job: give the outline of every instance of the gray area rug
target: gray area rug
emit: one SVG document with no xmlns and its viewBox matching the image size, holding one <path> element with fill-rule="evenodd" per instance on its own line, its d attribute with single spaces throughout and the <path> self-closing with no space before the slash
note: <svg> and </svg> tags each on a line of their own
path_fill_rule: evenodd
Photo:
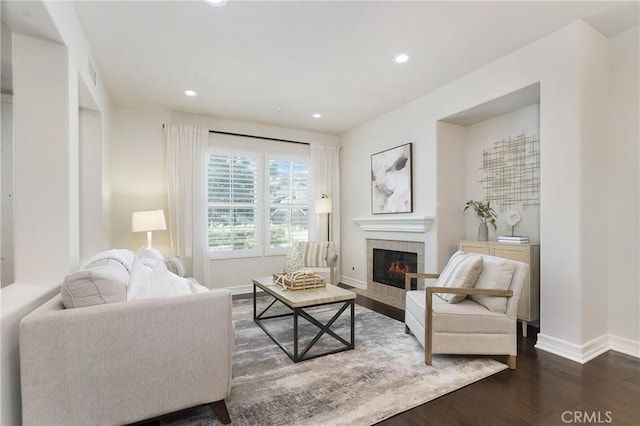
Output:
<svg viewBox="0 0 640 426">
<path fill-rule="evenodd" d="M 370 425 L 407 410 L 506 369 L 506 365 L 489 358 L 435 356 L 431 367 L 425 366 L 423 349 L 413 336 L 405 334 L 403 323 L 359 306 L 355 309 L 355 349 L 297 363 L 293 363 L 285 354 L 252 320 L 252 299 L 235 300 L 233 316 L 236 329 L 236 344 L 233 363 L 233 385 L 231 395 L 226 401 L 234 425 Z M 201 407 L 161 418 L 161 424 L 174 426 L 191 425 L 220 425 L 208 407 Z M 292 347 L 292 318 L 269 320 L 268 329 Z M 334 325 L 343 339 L 349 340 L 348 309 Z M 318 351 L 338 346 L 334 338 L 324 335 L 318 343 Z M 329 319 L 336 308 L 325 307 L 314 310 L 314 317 Z M 314 337 L 313 326 L 300 319 L 300 336 Z M 267 298 L 259 300 L 259 306 L 266 306 Z"/>
</svg>

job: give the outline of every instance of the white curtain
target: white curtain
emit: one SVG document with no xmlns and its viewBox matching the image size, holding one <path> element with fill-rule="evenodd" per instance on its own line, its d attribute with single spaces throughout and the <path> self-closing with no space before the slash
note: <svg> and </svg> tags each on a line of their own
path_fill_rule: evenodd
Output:
<svg viewBox="0 0 640 426">
<path fill-rule="evenodd" d="M 177 124 L 167 124 L 165 128 L 167 144 L 167 175 L 170 237 L 172 253 L 176 256 L 188 256 L 192 258 L 193 276 L 202 284 L 209 287 L 209 270 L 207 238 L 206 167 L 206 161 L 208 142 L 208 129 L 196 126 Z"/>
<path fill-rule="evenodd" d="M 330 233 L 331 239 L 339 248 L 340 230 L 340 174 L 339 155 L 340 147 L 335 145 L 329 145 L 311 144 L 310 148 L 311 160 L 311 189 L 312 205 L 325 193 L 332 201 L 332 212 L 330 215 Z M 310 240 L 322 241 L 327 239 L 327 214 L 313 214 L 310 223 Z"/>
</svg>

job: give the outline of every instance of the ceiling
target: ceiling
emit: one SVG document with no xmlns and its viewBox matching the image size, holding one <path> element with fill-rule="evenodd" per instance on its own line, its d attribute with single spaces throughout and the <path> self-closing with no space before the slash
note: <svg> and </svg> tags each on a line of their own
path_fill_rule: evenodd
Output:
<svg viewBox="0 0 640 426">
<path fill-rule="evenodd" d="M 190 112 L 334 134 L 340 134 L 425 94 L 582 17 L 605 35 L 612 36 L 638 24 L 638 2 L 529 2 L 339 1 L 325 2 L 303 1 L 230 1 L 225 7 L 214 7 L 203 1 L 75 1 L 74 5 L 89 42 L 101 78 L 107 83 L 113 102 Z M 393 58 L 400 53 L 407 53 L 411 59 L 402 65 L 394 63 Z M 196 97 L 184 96 L 188 88 L 198 93 Z M 312 118 L 313 113 L 321 113 L 323 118 Z"/>
</svg>

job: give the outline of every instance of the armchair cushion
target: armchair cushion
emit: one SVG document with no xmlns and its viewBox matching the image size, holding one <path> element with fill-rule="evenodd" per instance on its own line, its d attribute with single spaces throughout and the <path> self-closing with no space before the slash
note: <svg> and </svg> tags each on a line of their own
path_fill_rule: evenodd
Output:
<svg viewBox="0 0 640 426">
<path fill-rule="evenodd" d="M 437 287 L 460 288 L 472 288 L 476 283 L 483 269 L 483 260 L 482 256 L 475 254 L 468 254 L 458 250 L 449 260 L 435 285 Z M 465 294 L 446 294 L 438 293 L 437 295 L 444 300 L 450 303 L 458 303 L 465 299 Z"/>
<path fill-rule="evenodd" d="M 513 331 L 513 320 L 501 313 L 490 311 L 483 306 L 469 299 L 460 302 L 454 305 L 449 303 L 438 297 L 433 297 L 433 307 L 434 314 L 433 325 L 433 333 L 474 334 L 494 334 L 499 333 L 508 334 Z M 406 294 L 406 309 L 420 324 L 424 329 L 425 325 L 426 300 L 424 291 L 411 291 Z"/>
<path fill-rule="evenodd" d="M 509 289 L 514 271 L 514 263 L 497 258 L 491 257 L 485 257 L 483 260 L 483 269 L 474 287 L 477 289 L 484 289 L 507 290 Z M 507 298 L 503 297 L 471 294 L 470 299 L 484 306 L 491 311 L 503 313 L 506 312 Z"/>
</svg>

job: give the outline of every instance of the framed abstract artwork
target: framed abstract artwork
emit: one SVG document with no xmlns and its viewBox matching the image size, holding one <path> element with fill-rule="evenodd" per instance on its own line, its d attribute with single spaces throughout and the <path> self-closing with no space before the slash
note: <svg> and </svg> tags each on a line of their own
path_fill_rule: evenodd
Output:
<svg viewBox="0 0 640 426">
<path fill-rule="evenodd" d="M 412 193 L 412 142 L 371 155 L 371 196 L 372 214 L 405 213 L 413 212 Z"/>
</svg>

